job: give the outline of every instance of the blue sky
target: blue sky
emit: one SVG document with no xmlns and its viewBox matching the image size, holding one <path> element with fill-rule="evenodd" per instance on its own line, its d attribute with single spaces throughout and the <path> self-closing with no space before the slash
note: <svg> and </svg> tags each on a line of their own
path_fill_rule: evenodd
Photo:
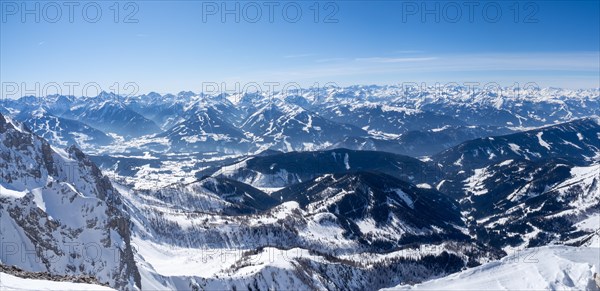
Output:
<svg viewBox="0 0 600 291">
<path fill-rule="evenodd" d="M 58 1 L 62 16 L 56 17 L 57 8 L 48 2 L 15 2 L 2 0 L 2 18 L 0 24 L 0 78 L 2 82 L 25 83 L 31 90 L 35 83 L 96 82 L 106 89 L 112 84 L 137 83 L 140 93 L 155 91 L 164 93 L 184 90 L 201 91 L 203 82 L 226 82 L 232 88 L 234 83 L 295 82 L 305 86 L 334 82 L 339 85 L 362 84 L 396 84 L 404 82 L 425 82 L 432 85 L 436 82 L 495 82 L 504 85 L 533 82 L 545 87 L 600 88 L 600 1 L 483 1 L 469 9 L 469 1 L 457 1 L 450 5 L 444 1 L 381 1 L 281 2 L 272 8 L 272 19 L 268 19 L 270 2 L 149 1 L 127 6 L 126 2 L 118 2 L 119 14 L 116 23 L 114 2 L 96 2 L 102 13 L 94 24 L 84 18 L 82 8 L 88 1 L 73 8 L 73 21 L 69 21 L 69 7 Z M 35 21 L 36 14 L 22 15 L 23 8 L 34 9 L 38 3 L 40 22 Z M 234 14 L 222 15 L 223 8 L 233 9 L 239 13 L 240 21 L 236 22 Z M 88 5 L 87 15 L 92 21 L 95 16 L 94 6 Z M 138 23 L 125 23 L 126 16 L 135 11 L 131 19 Z M 298 6 L 302 14 L 293 22 Z M 424 15 L 425 8 L 434 11 Z M 315 20 L 316 7 L 320 13 Z M 47 20 L 59 19 L 54 24 Z"/>
</svg>

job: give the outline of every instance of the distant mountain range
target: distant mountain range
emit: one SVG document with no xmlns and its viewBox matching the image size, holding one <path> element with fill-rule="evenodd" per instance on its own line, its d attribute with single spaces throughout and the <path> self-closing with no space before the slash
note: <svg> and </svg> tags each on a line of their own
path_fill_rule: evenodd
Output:
<svg viewBox="0 0 600 291">
<path fill-rule="evenodd" d="M 162 95 L 154 92 L 145 95 L 124 97 L 104 92 L 95 97 L 51 96 L 41 98 L 27 97 L 1 102 L 2 112 L 28 124 L 37 133 L 56 145 L 82 145 L 103 146 L 105 152 L 115 152 L 115 148 L 105 144 L 121 144 L 122 139 L 128 140 L 136 149 L 163 152 L 183 152 L 214 151 L 224 153 L 245 153 L 271 149 L 283 151 L 304 151 L 344 147 L 352 149 L 385 151 L 418 157 L 432 155 L 466 140 L 509 133 L 529 128 L 565 122 L 580 118 L 600 115 L 599 90 L 531 89 L 503 90 L 501 95 L 494 91 L 478 90 L 463 87 L 415 89 L 396 86 L 353 86 L 344 88 L 334 87 L 279 92 L 273 96 L 262 93 L 249 93 L 206 95 L 202 93 L 184 92 Z M 59 118 L 66 128 L 51 123 L 27 121 L 33 112 Z"/>
<path fill-rule="evenodd" d="M 539 250 L 561 262 L 562 273 L 551 267 L 553 259 L 543 258 L 535 286 L 543 286 L 543 281 L 572 276 L 584 277 L 551 283 L 561 287 L 593 286 L 593 267 L 575 253 L 596 254 L 600 244 L 600 91 L 551 89 L 513 91 L 506 95 L 457 87 L 442 93 L 430 88 L 417 90 L 390 86 L 354 86 L 297 92 L 207 95 L 190 92 L 125 97 L 104 93 L 92 98 L 66 96 L 28 97 L 0 102 L 0 240 L 32 252 L 23 259 L 19 250 L 0 253 L 0 270 L 48 279 L 80 277 L 89 282 L 123 290 L 147 289 L 196 290 L 372 290 L 393 288 L 424 288 L 444 286 L 483 286 L 482 276 L 502 285 L 511 270 L 496 260 L 515 260 L 515 253 Z M 526 264 L 518 263 L 516 269 L 533 272 Z M 12 284 L 21 284 L 18 277 L 7 277 Z M 91 245 L 99 254 L 90 256 Z"/>
</svg>

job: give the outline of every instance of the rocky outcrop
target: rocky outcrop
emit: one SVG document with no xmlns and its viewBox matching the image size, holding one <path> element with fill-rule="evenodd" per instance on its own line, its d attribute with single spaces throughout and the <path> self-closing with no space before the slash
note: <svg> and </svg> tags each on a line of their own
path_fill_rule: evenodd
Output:
<svg viewBox="0 0 600 291">
<path fill-rule="evenodd" d="M 8 266 L 0 264 L 0 272 L 12 275 L 17 277 L 29 279 L 44 280 L 63 282 L 82 283 L 93 284 L 98 285 L 109 286 L 100 282 L 95 278 L 91 276 L 78 276 L 58 275 L 54 275 L 44 272 L 29 272 L 19 268 L 15 266 Z"/>
<path fill-rule="evenodd" d="M 118 193 L 107 178 L 78 148 L 72 147 L 65 151 L 55 148 L 22 126 L 0 115 L 0 200 L 1 229 L 0 238 L 5 247 L 9 246 L 11 251 L 3 252 L 0 258 L 1 263 L 14 265 L 28 272 L 40 272 L 63 276 L 91 276 L 103 283 L 107 283 L 114 288 L 125 290 L 141 287 L 141 279 L 135 263 L 133 249 L 131 245 L 130 220 Z"/>
</svg>

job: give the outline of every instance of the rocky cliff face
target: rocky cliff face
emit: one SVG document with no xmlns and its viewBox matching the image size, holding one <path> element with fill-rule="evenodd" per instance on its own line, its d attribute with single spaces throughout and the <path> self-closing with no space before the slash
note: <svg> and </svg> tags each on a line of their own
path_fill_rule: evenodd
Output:
<svg viewBox="0 0 600 291">
<path fill-rule="evenodd" d="M 74 147 L 64 150 L 54 148 L 44 140 L 31 133 L 27 128 L 0 115 L 0 218 L 2 251 L 0 260 L 3 264 L 17 266 L 27 271 L 40 272 L 47 272 L 54 275 L 85 275 L 95 277 L 98 281 L 119 289 L 132 289 L 136 286 L 140 287 L 140 276 L 136 267 L 130 239 L 129 218 L 125 211 L 121 200 L 109 181 L 101 172 L 81 151 Z"/>
</svg>

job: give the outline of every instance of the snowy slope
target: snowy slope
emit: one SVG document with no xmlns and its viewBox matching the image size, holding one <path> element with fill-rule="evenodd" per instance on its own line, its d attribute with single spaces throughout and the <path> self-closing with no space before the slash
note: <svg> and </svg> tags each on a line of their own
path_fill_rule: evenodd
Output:
<svg viewBox="0 0 600 291">
<path fill-rule="evenodd" d="M 359 128 L 341 123 L 335 122 L 322 117 L 314 112 L 309 111 L 297 105 L 288 103 L 282 100 L 276 99 L 272 102 L 268 102 L 259 108 L 246 119 L 242 125 L 241 128 L 250 133 L 255 137 L 253 142 L 264 143 L 274 149 L 288 151 L 318 150 L 339 141 L 348 136 L 365 136 L 368 134 Z"/>
<path fill-rule="evenodd" d="M 52 115 L 42 108 L 38 108 L 33 111 L 22 112 L 15 118 L 24 124 L 29 128 L 37 135 L 45 139 L 50 143 L 54 145 L 64 147 L 74 145 L 85 149 L 89 148 L 92 149 L 96 146 L 110 144 L 114 140 L 103 132 L 78 121 L 63 118 Z"/>
<path fill-rule="evenodd" d="M 217 151 L 222 152 L 246 152 L 251 145 L 246 138 L 245 133 L 237 128 L 236 124 L 240 118 L 240 112 L 231 104 L 227 102 L 221 103 L 209 98 L 202 98 L 195 103 L 187 104 L 180 116 L 181 121 L 156 136 L 168 138 L 173 151 L 194 152 L 202 151 L 207 152 Z"/>
<path fill-rule="evenodd" d="M 596 160 L 600 155 L 600 124 L 593 118 L 585 118 L 564 123 L 507 135 L 481 138 L 468 141 L 434 155 L 433 159 L 447 171 L 454 171 L 463 170 L 468 173 L 472 170 L 494 163 L 505 161 L 511 159 L 522 159 L 532 161 L 551 158 L 564 158 L 580 164 Z"/>
<path fill-rule="evenodd" d="M 600 248 L 581 248 L 558 246 L 545 247 L 529 249 L 506 257 L 499 261 L 488 263 L 478 267 L 445 277 L 413 286 L 404 285 L 384 290 L 599 290 L 600 279 L 594 283 L 594 274 L 600 273 Z"/>
<path fill-rule="evenodd" d="M 435 179 L 437 174 L 434 168 L 414 158 L 384 152 L 347 150 L 342 148 L 333 150 L 300 152 L 295 152 L 252 157 L 238 163 L 225 166 L 215 172 L 214 176 L 222 175 L 257 187 L 282 187 L 312 179 L 323 174 L 346 173 L 360 171 L 373 171 L 385 173 L 416 184 L 430 181 Z"/>
<path fill-rule="evenodd" d="M 442 243 L 433 239 L 448 230 L 436 226 L 432 227 L 435 233 L 430 234 L 424 229 L 416 229 L 426 241 L 430 236 L 432 244 L 403 244 L 402 248 L 368 243 L 368 235 L 353 234 L 347 230 L 347 220 L 338 218 L 327 211 L 306 211 L 295 201 L 285 202 L 266 211 L 249 215 L 227 215 L 221 210 L 236 201 L 227 202 L 214 193 L 209 193 L 202 183 L 194 183 L 185 187 L 185 191 L 180 193 L 174 188 L 153 192 L 132 192 L 124 186 L 117 186 L 130 210 L 133 224 L 132 240 L 137 249 L 136 260 L 140 271 L 142 288 L 167 289 L 189 289 L 195 286 L 218 290 L 247 289 L 304 290 L 324 289 L 335 290 L 352 290 L 396 285 L 401 282 L 417 282 L 457 271 L 466 266 L 484 262 L 499 257 L 495 252 L 465 241 L 450 239 Z M 397 205 L 414 196 L 394 191 L 389 193 Z M 432 200 L 426 198 L 421 206 L 443 204 L 439 197 Z M 362 224 L 366 233 L 371 225 L 369 220 Z M 400 227 L 401 220 L 394 218 L 391 223 Z M 214 183 L 213 178 L 208 178 L 202 182 Z M 386 248 L 386 254 L 379 254 L 381 248 Z M 348 282 L 348 276 L 353 276 L 352 282 Z M 433 214 L 434 210 L 423 210 Z"/>
<path fill-rule="evenodd" d="M 61 115 L 61 117 L 78 120 L 105 132 L 110 132 L 125 136 L 136 137 L 159 132 L 160 128 L 153 122 L 130 108 L 121 101 L 122 97 L 111 93 L 101 92 L 101 94 L 95 97 L 78 99 L 76 103 L 67 111 Z"/>
<path fill-rule="evenodd" d="M 5 291 L 35 290 L 42 290 L 63 291 L 74 290 L 81 291 L 86 290 L 105 291 L 116 290 L 105 286 L 81 283 L 62 282 L 45 280 L 20 278 L 12 275 L 0 272 L 0 290 Z"/>
</svg>

